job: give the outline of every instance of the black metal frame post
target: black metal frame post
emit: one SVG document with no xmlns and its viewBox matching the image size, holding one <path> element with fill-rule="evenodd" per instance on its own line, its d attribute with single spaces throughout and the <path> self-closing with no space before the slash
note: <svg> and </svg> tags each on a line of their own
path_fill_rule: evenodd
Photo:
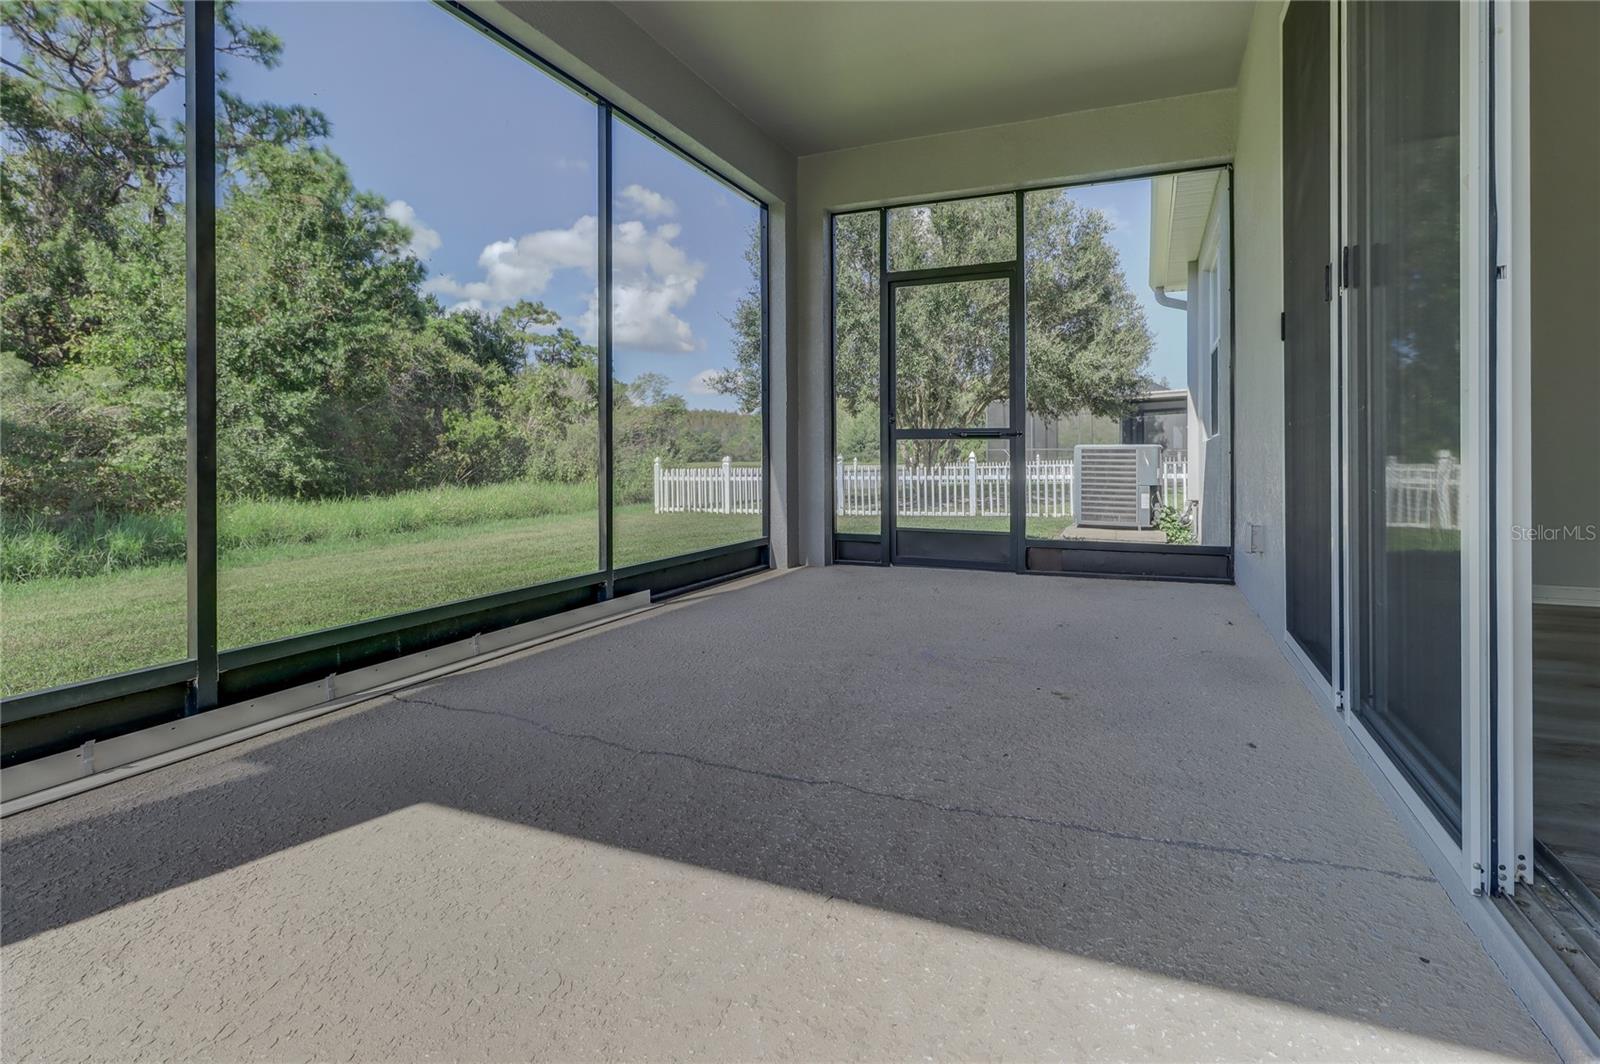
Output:
<svg viewBox="0 0 1600 1064">
<path fill-rule="evenodd" d="M 193 713 L 213 708 L 218 702 L 216 367 L 216 283 L 215 260 L 216 208 L 215 108 L 215 10 L 210 0 L 185 4 L 186 116 L 185 218 L 186 232 L 186 364 L 187 392 L 186 463 L 187 647 L 196 671 L 184 712 Z"/>
<path fill-rule="evenodd" d="M 1010 333 L 1010 428 L 1014 434 L 1008 443 L 1011 466 L 1010 495 L 1013 568 L 1018 573 L 1026 570 L 1027 470 L 1026 461 L 1027 383 L 1025 232 L 1025 192 L 1015 192 L 1015 254 L 1010 283 L 1009 329 Z"/>
<path fill-rule="evenodd" d="M 881 208 L 878 212 L 879 234 L 878 286 L 879 290 L 879 364 L 880 466 L 880 535 L 881 558 L 884 564 L 892 564 L 894 560 L 894 541 L 896 529 L 896 501 L 898 497 L 896 454 L 894 434 L 897 399 L 893 351 L 892 320 L 892 294 L 887 279 L 889 266 L 888 229 L 888 211 Z"/>
<path fill-rule="evenodd" d="M 771 308 L 769 279 L 770 257 L 770 216 L 766 204 L 759 206 L 759 274 L 758 281 L 761 322 L 760 327 L 760 384 L 759 413 L 761 426 L 762 462 L 761 537 L 770 541 L 773 487 L 771 452 L 770 365 L 770 312 Z M 790 543 L 789 556 L 794 557 L 796 544 Z"/>
</svg>

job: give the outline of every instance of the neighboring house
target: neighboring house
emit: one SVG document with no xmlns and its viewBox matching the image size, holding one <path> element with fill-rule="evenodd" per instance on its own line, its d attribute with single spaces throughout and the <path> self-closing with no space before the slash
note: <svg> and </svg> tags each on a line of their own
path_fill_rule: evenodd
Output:
<svg viewBox="0 0 1600 1064">
<path fill-rule="evenodd" d="M 1131 411 L 1120 419 L 1081 413 L 1051 419 L 1030 413 L 1025 428 L 1027 456 L 1069 457 L 1074 446 L 1080 444 L 1161 444 L 1167 454 L 1185 454 L 1190 431 L 1185 389 L 1163 389 L 1151 391 L 1134 400 Z M 1005 402 L 996 402 L 987 407 L 985 425 L 992 428 L 1006 426 L 1007 411 Z M 1007 443 L 997 441 L 989 445 L 988 451 L 991 461 L 1006 461 Z"/>
<path fill-rule="evenodd" d="M 1187 456 L 1191 428 L 1187 391 L 1183 389 L 1162 389 L 1149 392 L 1135 401 L 1132 411 L 1121 419 L 1119 442 L 1126 444 L 1161 444 L 1165 456 Z M 1077 442 L 1100 442 L 1081 440 Z"/>
</svg>

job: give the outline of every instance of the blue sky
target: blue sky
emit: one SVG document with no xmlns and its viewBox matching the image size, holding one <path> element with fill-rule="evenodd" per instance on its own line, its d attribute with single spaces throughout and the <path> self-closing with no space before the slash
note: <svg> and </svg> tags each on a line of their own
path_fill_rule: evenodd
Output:
<svg viewBox="0 0 1600 1064">
<path fill-rule="evenodd" d="M 230 89 L 246 99 L 312 105 L 327 114 L 333 130 L 328 145 L 347 163 L 357 187 L 384 196 L 392 216 L 413 228 L 413 249 L 429 269 L 428 287 L 445 303 L 497 308 L 519 298 L 542 300 L 587 341 L 594 341 L 597 119 L 594 105 L 431 3 L 243 3 L 236 8 L 236 18 L 271 29 L 284 41 L 282 63 L 274 70 L 221 57 Z M 692 406 L 732 409 L 732 399 L 706 393 L 703 374 L 732 365 L 732 334 L 727 322 L 750 279 L 742 251 L 760 213 L 753 203 L 619 122 L 614 135 L 614 361 L 620 379 L 650 372 L 664 374 Z"/>
</svg>

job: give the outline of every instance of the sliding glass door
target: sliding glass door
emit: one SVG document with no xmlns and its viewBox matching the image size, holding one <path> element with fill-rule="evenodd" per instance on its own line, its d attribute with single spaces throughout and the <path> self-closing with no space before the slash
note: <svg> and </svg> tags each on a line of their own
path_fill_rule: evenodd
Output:
<svg viewBox="0 0 1600 1064">
<path fill-rule="evenodd" d="M 1352 614 L 1351 708 L 1456 838 L 1461 837 L 1463 608 L 1462 503 L 1463 423 L 1461 226 L 1460 7 L 1457 3 L 1352 4 L 1347 7 L 1347 234 L 1340 265 L 1348 312 L 1350 606 Z"/>
</svg>

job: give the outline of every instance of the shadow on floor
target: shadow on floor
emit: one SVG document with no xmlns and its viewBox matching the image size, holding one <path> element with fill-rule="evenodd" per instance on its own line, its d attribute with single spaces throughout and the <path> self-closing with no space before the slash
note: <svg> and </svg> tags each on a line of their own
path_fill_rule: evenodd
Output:
<svg viewBox="0 0 1600 1064">
<path fill-rule="evenodd" d="M 918 571 L 805 571 L 666 611 L 33 811 L 4 821 L 3 940 L 8 946 L 309 842 L 425 802 L 1068 953 L 1488 1051 L 1531 1054 L 1527 1018 L 1233 589 Z M 536 872 L 523 884 L 485 883 L 485 891 L 539 889 Z"/>
</svg>

